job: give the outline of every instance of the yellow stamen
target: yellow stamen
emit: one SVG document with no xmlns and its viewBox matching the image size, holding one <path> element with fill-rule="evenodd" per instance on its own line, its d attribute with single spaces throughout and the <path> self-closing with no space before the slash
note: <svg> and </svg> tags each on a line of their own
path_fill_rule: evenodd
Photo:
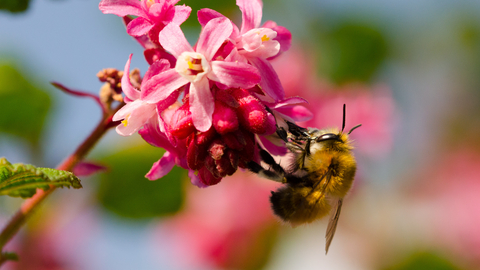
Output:
<svg viewBox="0 0 480 270">
<path fill-rule="evenodd" d="M 271 38 L 267 37 L 267 35 L 265 35 L 261 38 L 262 42 L 265 42 L 271 40 L 269 39 Z"/>
<path fill-rule="evenodd" d="M 148 8 L 152 7 L 150 6 L 152 5 L 156 2 L 153 0 L 147 0 L 147 2 L 146 3 Z"/>
<path fill-rule="evenodd" d="M 130 115 L 129 113 L 121 123 L 124 125 L 125 128 L 128 124 L 128 119 Z"/>
<path fill-rule="evenodd" d="M 190 70 L 193 70 L 194 69 L 194 65 L 193 65 L 192 61 L 187 61 L 188 66 Z"/>
</svg>

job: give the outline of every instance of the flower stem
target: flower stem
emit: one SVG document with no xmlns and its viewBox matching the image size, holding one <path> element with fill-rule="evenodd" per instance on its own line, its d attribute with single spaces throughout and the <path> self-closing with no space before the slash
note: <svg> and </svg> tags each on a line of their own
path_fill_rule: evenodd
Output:
<svg viewBox="0 0 480 270">
<path fill-rule="evenodd" d="M 3 251 L 3 248 L 19 230 L 24 225 L 26 221 L 35 211 L 43 200 L 57 188 L 51 184 L 49 189 L 45 191 L 41 189 L 38 189 L 35 195 L 25 201 L 20 208 L 4 227 L 0 234 L 0 252 Z M 123 102 L 115 109 L 108 112 L 104 112 L 103 117 L 94 130 L 76 150 L 76 151 L 64 160 L 56 169 L 61 170 L 72 171 L 76 164 L 82 160 L 106 132 L 109 129 L 117 124 L 112 121 L 113 114 L 125 104 Z M 0 253 L 0 267 L 5 261 L 2 257 L 2 253 Z"/>
</svg>

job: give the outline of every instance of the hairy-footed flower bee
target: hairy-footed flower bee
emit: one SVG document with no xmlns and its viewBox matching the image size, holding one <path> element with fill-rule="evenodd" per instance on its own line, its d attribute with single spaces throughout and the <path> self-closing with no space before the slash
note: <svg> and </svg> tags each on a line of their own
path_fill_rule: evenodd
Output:
<svg viewBox="0 0 480 270">
<path fill-rule="evenodd" d="M 289 223 L 293 226 L 312 222 L 327 215 L 331 212 L 331 216 L 326 233 L 326 253 L 327 253 L 336 229 L 344 198 L 352 186 L 356 170 L 356 162 L 352 152 L 353 147 L 348 135 L 361 125 L 354 126 L 347 134 L 343 132 L 345 125 L 345 104 L 343 110 L 343 122 L 341 131 L 335 128 L 319 130 L 312 128 L 303 128 L 287 121 L 288 128 L 278 127 L 277 133 L 286 143 L 287 147 L 294 155 L 294 162 L 287 170 L 277 163 L 267 151 L 260 149 L 261 160 L 271 167 L 266 169 L 254 161 L 248 164 L 250 170 L 262 177 L 286 184 L 271 194 L 270 200 L 274 213 L 284 221 Z"/>
</svg>

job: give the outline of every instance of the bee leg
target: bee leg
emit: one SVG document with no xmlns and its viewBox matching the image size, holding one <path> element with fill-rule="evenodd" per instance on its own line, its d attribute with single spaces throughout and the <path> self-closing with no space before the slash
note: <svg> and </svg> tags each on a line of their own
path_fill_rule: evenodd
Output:
<svg viewBox="0 0 480 270">
<path fill-rule="evenodd" d="M 308 129 L 301 127 L 291 122 L 287 121 L 286 122 L 289 128 L 290 133 L 291 133 L 296 137 L 308 137 Z"/>
<path fill-rule="evenodd" d="M 267 164 L 270 165 L 273 170 L 282 176 L 285 175 L 285 171 L 274 159 L 271 155 L 271 154 L 266 151 L 267 150 L 260 149 L 260 156 L 263 161 Z"/>
<path fill-rule="evenodd" d="M 275 171 L 265 170 L 262 166 L 257 163 L 253 161 L 249 161 L 247 165 L 248 169 L 254 173 L 258 174 L 260 177 L 275 181 L 277 182 L 284 183 L 284 176 Z"/>
<path fill-rule="evenodd" d="M 285 142 L 288 143 L 288 136 L 287 132 L 283 127 L 279 127 L 277 126 L 276 132 L 279 137 Z"/>
</svg>

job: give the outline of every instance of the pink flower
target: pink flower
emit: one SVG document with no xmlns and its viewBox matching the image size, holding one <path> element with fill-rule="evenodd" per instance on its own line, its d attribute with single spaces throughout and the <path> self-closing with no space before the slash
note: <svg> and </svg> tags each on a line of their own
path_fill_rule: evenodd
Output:
<svg viewBox="0 0 480 270">
<path fill-rule="evenodd" d="M 213 59 L 216 53 L 232 32 L 231 22 L 225 18 L 218 18 L 209 21 L 202 31 L 195 50 L 189 45 L 183 33 L 178 25 L 170 23 L 160 32 L 159 41 L 164 48 L 175 56 L 177 60 L 175 68 L 167 70 L 153 77 L 146 85 L 142 94 L 142 99 L 150 103 L 156 103 L 163 100 L 180 87 L 190 83 L 188 94 L 189 94 L 190 110 L 195 128 L 200 131 L 206 131 L 212 126 L 212 115 L 214 111 L 214 101 L 209 82 L 217 82 L 227 87 L 240 88 L 250 88 L 259 83 L 260 78 L 256 69 L 249 64 L 237 62 L 229 62 Z"/>
<path fill-rule="evenodd" d="M 188 175 L 191 179 L 191 183 L 199 187 L 206 187 L 195 173 L 196 172 L 188 167 L 186 156 L 187 152 L 185 140 L 181 141 L 175 146 L 170 143 L 164 132 L 160 132 L 158 121 L 159 118 L 151 118 L 139 132 L 139 133 L 146 142 L 156 147 L 162 148 L 166 151 L 161 159 L 155 162 L 149 172 L 144 176 L 150 180 L 155 180 L 161 178 L 170 172 L 172 168 L 176 165 L 188 170 Z"/>
<path fill-rule="evenodd" d="M 153 43 L 158 44 L 158 33 L 163 27 L 169 23 L 174 23 L 178 25 L 182 24 L 189 16 L 191 11 L 191 8 L 184 5 L 182 6 L 174 6 L 179 0 L 106 0 L 102 0 L 99 5 L 99 9 L 105 14 L 114 14 L 121 17 L 129 15 L 138 16 L 127 24 L 127 33 L 134 37 L 139 37 L 147 34 Z"/>
<path fill-rule="evenodd" d="M 260 85 L 265 94 L 277 101 L 281 100 L 285 98 L 284 90 L 276 73 L 268 60 L 278 56 L 280 52 L 288 50 L 291 43 L 291 33 L 285 28 L 277 25 L 271 21 L 266 22 L 261 28 L 260 26 L 262 15 L 262 2 L 259 0 L 237 0 L 237 4 L 242 12 L 242 25 L 240 30 L 233 24 L 234 29 L 230 38 L 235 42 L 235 46 L 241 56 L 247 61 L 259 70 L 261 77 Z M 199 22 L 204 25 L 213 18 L 224 17 L 222 14 L 210 9 L 203 9 L 198 12 Z"/>
<path fill-rule="evenodd" d="M 158 117 L 157 110 L 157 105 L 148 103 L 141 99 L 141 92 L 133 87 L 129 78 L 129 69 L 132 55 L 131 54 L 125 66 L 124 75 L 121 80 L 122 90 L 125 94 L 125 100 L 126 104 L 113 116 L 113 121 L 118 121 L 122 120 L 121 124 L 116 127 L 117 133 L 123 136 L 129 136 L 138 131 L 151 117 Z M 151 79 L 152 75 L 170 68 L 169 62 L 165 60 L 156 61 L 149 69 L 142 80 L 142 86 Z M 172 102 L 166 106 L 169 106 Z"/>
</svg>

